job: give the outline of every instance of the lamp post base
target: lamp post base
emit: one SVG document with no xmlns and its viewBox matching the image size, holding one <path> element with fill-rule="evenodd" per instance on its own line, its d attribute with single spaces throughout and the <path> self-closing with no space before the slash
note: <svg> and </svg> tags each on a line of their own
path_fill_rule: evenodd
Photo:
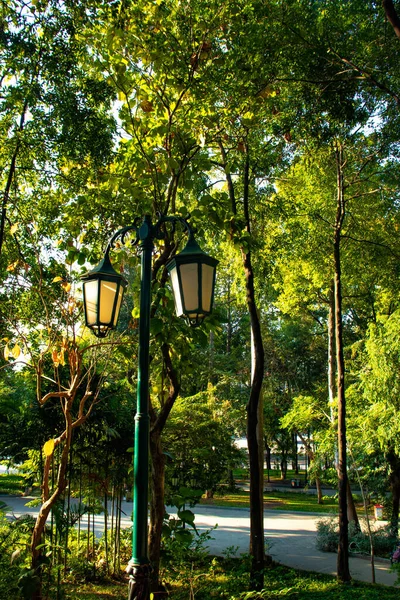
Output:
<svg viewBox="0 0 400 600">
<path fill-rule="evenodd" d="M 128 600 L 149 600 L 150 594 L 150 579 L 151 567 L 149 564 L 141 565 L 137 565 L 130 562 L 126 570 L 129 576 Z"/>
</svg>

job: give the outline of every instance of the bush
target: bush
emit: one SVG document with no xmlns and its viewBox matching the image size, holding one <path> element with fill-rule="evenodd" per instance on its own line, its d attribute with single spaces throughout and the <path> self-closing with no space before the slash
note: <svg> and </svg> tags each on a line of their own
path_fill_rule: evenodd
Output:
<svg viewBox="0 0 400 600">
<path fill-rule="evenodd" d="M 317 540 L 316 544 L 318 549 L 324 552 L 336 552 L 337 550 L 339 539 L 338 520 L 336 516 L 331 516 L 318 521 L 317 526 Z M 385 526 L 380 526 L 372 531 L 372 533 L 375 555 L 382 557 L 389 558 L 396 543 L 396 538 L 392 533 L 390 525 Z M 353 522 L 349 524 L 349 550 L 356 553 L 366 554 L 370 554 L 370 542 L 367 530 L 366 522 L 363 518 L 360 522 L 361 532 L 356 528 Z"/>
<path fill-rule="evenodd" d="M 337 517 L 325 517 L 327 518 L 320 519 L 317 523 L 317 536 L 316 545 L 318 550 L 325 552 L 336 552 L 338 545 L 339 538 Z"/>
</svg>

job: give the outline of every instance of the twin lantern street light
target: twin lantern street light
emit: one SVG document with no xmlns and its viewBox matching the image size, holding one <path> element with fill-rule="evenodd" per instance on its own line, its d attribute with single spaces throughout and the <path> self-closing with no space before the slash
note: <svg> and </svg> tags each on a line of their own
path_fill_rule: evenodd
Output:
<svg viewBox="0 0 400 600">
<path fill-rule="evenodd" d="M 173 292 L 177 316 L 184 317 L 190 326 L 198 326 L 212 310 L 217 260 L 209 256 L 201 250 L 194 238 L 193 231 L 185 218 L 160 215 L 156 224 L 152 223 L 150 216 L 145 215 L 141 223 L 137 220 L 130 226 L 121 229 L 114 234 L 108 244 L 104 257 L 94 269 L 83 276 L 83 291 L 84 311 L 86 324 L 98 338 L 104 338 L 117 324 L 123 297 L 127 284 L 127 280 L 112 267 L 109 254 L 118 238 L 124 243 L 128 234 L 133 231 L 135 235 L 131 245 L 138 246 L 141 256 L 141 272 L 138 361 L 137 407 L 135 418 L 133 506 L 132 557 L 127 568 L 129 576 L 129 591 L 128 600 L 149 600 L 149 579 L 151 568 L 148 556 L 148 471 L 149 449 L 149 354 L 152 256 L 154 248 L 154 240 L 163 238 L 163 226 L 169 222 L 173 228 L 179 223 L 188 234 L 188 240 L 184 249 L 167 263 L 166 267 L 169 273 Z"/>
</svg>

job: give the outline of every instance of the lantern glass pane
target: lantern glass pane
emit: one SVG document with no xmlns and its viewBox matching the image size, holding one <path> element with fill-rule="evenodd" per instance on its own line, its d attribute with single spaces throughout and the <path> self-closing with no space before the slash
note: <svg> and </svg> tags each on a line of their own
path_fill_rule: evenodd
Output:
<svg viewBox="0 0 400 600">
<path fill-rule="evenodd" d="M 114 320 L 113 324 L 115 328 L 116 327 L 118 319 L 122 301 L 124 290 L 123 286 L 121 285 L 120 284 L 118 292 L 118 296 L 116 308 L 114 316 Z"/>
<path fill-rule="evenodd" d="M 114 304 L 117 288 L 117 283 L 108 281 L 101 280 L 100 285 L 100 306 L 99 323 L 104 324 L 112 324 L 112 316 Z"/>
<path fill-rule="evenodd" d="M 214 273 L 215 267 L 209 265 L 203 264 L 202 267 L 202 310 L 208 313 L 211 311 L 212 294 L 213 290 Z"/>
<path fill-rule="evenodd" d="M 84 282 L 86 314 L 87 322 L 89 326 L 97 323 L 97 311 L 99 296 L 98 282 L 99 281 L 95 280 Z"/>
<path fill-rule="evenodd" d="M 177 316 L 181 316 L 183 313 L 182 301 L 177 270 L 176 265 L 171 269 L 170 274 L 171 282 L 175 301 L 176 311 Z"/>
<path fill-rule="evenodd" d="M 197 313 L 199 306 L 199 292 L 198 263 L 190 263 L 180 265 L 183 300 L 186 314 L 193 312 Z"/>
</svg>

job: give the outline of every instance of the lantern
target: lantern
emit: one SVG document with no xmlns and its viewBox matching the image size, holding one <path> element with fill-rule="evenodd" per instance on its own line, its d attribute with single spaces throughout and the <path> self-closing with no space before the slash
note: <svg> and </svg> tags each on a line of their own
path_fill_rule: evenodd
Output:
<svg viewBox="0 0 400 600">
<path fill-rule="evenodd" d="M 192 231 L 185 248 L 169 262 L 166 266 L 170 276 L 175 303 L 176 314 L 185 318 L 191 326 L 197 326 L 201 324 L 205 317 L 211 313 L 213 303 L 216 271 L 216 267 L 219 261 L 209 256 L 203 252 L 195 240 Z"/>
<path fill-rule="evenodd" d="M 124 277 L 116 272 L 110 261 L 108 249 L 103 259 L 93 270 L 82 276 L 83 284 L 83 295 L 85 318 L 86 324 L 94 333 L 99 338 L 105 337 L 110 330 L 116 327 L 121 306 L 123 296 L 127 283 Z"/>
</svg>

